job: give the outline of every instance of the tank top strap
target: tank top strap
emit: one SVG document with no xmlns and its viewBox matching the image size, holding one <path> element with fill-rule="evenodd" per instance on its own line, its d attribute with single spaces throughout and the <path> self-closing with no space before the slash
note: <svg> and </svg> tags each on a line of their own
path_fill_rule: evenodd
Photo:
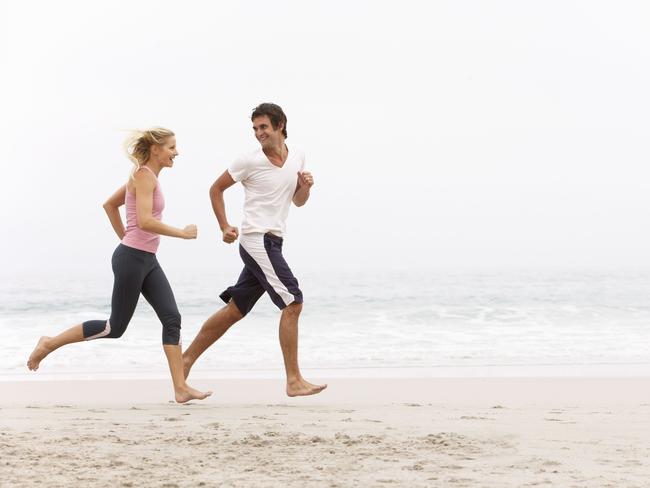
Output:
<svg viewBox="0 0 650 488">
<path fill-rule="evenodd" d="M 136 172 L 140 170 L 141 169 L 145 169 L 151 172 L 154 176 L 157 180 L 157 178 L 154 172 L 149 167 L 142 165 L 144 166 L 139 166 L 136 170 Z"/>
</svg>

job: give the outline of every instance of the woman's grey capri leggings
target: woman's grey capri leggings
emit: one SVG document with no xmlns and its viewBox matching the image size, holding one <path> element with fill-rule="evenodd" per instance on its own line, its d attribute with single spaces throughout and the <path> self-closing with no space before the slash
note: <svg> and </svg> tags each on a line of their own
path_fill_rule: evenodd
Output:
<svg viewBox="0 0 650 488">
<path fill-rule="evenodd" d="M 155 254 L 133 248 L 120 244 L 113 253 L 112 260 L 112 267 L 114 275 L 114 281 L 111 305 L 111 314 L 109 320 L 91 320 L 83 323 L 83 333 L 86 340 L 101 338 L 118 338 L 123 335 L 135 310 L 141 292 L 153 308 L 163 325 L 162 340 L 163 344 L 180 345 L 180 337 L 181 319 L 172 290 L 166 277 L 158 262 Z"/>
</svg>

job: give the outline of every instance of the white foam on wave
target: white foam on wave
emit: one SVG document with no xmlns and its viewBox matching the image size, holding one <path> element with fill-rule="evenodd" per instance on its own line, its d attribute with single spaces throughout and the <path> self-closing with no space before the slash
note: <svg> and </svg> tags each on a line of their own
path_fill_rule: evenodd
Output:
<svg viewBox="0 0 650 488">
<path fill-rule="evenodd" d="M 352 372 L 359 371 L 428 371 L 431 376 L 447 370 L 464 372 L 535 368 L 555 372 L 593 368 L 624 371 L 650 362 L 650 343 L 646 340 L 650 309 L 644 301 L 650 291 L 650 276 L 624 276 L 583 274 L 538 276 L 516 275 L 474 276 L 399 275 L 378 279 L 370 274 L 337 279 L 328 275 L 303 280 L 306 302 L 300 326 L 300 356 L 303 369 Z M 27 356 L 40 335 L 55 333 L 83 320 L 108 318 L 107 284 L 62 284 L 54 290 L 35 284 L 0 291 L 0 331 L 5 339 L 0 346 L 0 375 L 22 374 Z M 143 299 L 123 339 L 104 340 L 70 346 L 49 356 L 42 370 L 55 374 L 144 374 L 168 374 L 161 346 L 161 327 L 149 306 Z M 250 316 L 235 326 L 197 362 L 197 371 L 223 372 L 282 371 L 282 358 L 277 337 L 279 313 L 264 296 Z M 183 345 L 189 345 L 204 320 L 222 305 L 216 297 L 217 289 L 175 284 L 175 292 L 183 318 Z"/>
</svg>

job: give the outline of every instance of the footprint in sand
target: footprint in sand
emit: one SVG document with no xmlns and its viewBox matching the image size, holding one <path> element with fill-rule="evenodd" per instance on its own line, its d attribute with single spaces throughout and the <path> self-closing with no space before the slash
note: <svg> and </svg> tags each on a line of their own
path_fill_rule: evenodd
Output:
<svg viewBox="0 0 650 488">
<path fill-rule="evenodd" d="M 561 463 L 557 461 L 548 460 L 541 464 L 544 466 L 559 466 L 563 463 Z"/>
</svg>

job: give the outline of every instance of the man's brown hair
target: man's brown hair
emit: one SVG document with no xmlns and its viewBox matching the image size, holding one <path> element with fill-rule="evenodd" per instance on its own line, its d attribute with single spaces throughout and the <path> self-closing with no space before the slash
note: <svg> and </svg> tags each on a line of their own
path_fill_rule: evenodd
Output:
<svg viewBox="0 0 650 488">
<path fill-rule="evenodd" d="M 277 130 L 281 123 L 283 126 L 282 133 L 286 140 L 287 136 L 287 119 L 281 107 L 272 103 L 262 103 L 253 110 L 251 117 L 251 121 L 257 117 L 264 116 L 264 115 L 268 116 L 274 130 Z"/>
</svg>

